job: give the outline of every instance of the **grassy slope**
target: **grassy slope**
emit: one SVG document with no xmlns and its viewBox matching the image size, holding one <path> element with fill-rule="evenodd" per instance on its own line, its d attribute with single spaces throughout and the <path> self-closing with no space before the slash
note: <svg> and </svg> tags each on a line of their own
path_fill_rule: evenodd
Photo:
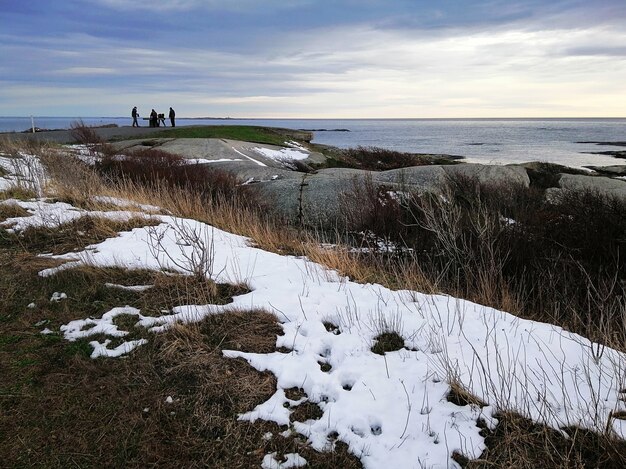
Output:
<svg viewBox="0 0 626 469">
<path fill-rule="evenodd" d="M 158 133 L 150 134 L 150 137 L 179 138 L 221 138 L 282 146 L 285 146 L 285 141 L 292 140 L 303 140 L 305 141 L 310 139 L 310 133 L 306 132 L 286 129 L 254 126 L 222 125 L 217 126 L 190 126 L 171 128 Z"/>
<path fill-rule="evenodd" d="M 264 353 L 275 351 L 276 336 L 282 333 L 275 316 L 262 312 L 243 312 L 214 316 L 198 324 L 178 327 L 160 335 L 133 326 L 137 318 L 121 315 L 115 323 L 133 339 L 145 338 L 150 342 L 133 353 L 130 359 L 91 359 L 89 340 L 103 340 L 98 336 L 69 343 L 58 333 L 60 326 L 74 319 L 98 317 L 115 306 L 131 305 L 153 315 L 181 304 L 222 303 L 245 291 L 243 286 L 216 285 L 209 281 L 154 272 L 99 268 L 75 268 L 44 279 L 36 273 L 58 262 L 37 256 L 44 252 L 68 252 L 115 234 L 112 230 L 132 228 L 105 221 L 80 221 L 55 229 L 32 229 L 19 238 L 0 229 L 0 466 L 6 467 L 213 467 L 236 468 L 260 467 L 264 454 L 297 452 L 310 462 L 309 467 L 360 467 L 359 461 L 348 453 L 345 445 L 337 444 L 334 452 L 318 453 L 306 447 L 303 437 L 277 435 L 286 429 L 272 424 L 238 422 L 237 416 L 269 398 L 277 388 L 274 376 L 258 372 L 243 361 L 224 358 L 221 350 L 230 349 Z M 155 284 L 150 290 L 138 293 L 104 286 L 108 283 L 131 285 Z M 308 402 L 294 409 L 293 418 L 305 418 L 317 408 Z M 4 210 L 0 219 L 26 215 L 18 210 Z M 65 292 L 68 298 L 59 302 L 49 301 L 54 292 Z M 58 332 L 48 335 L 39 332 L 46 327 Z M 164 402 L 169 395 L 175 401 L 171 404 Z M 271 439 L 262 438 L 268 432 L 274 433 Z"/>
<path fill-rule="evenodd" d="M 196 326 L 184 327 L 162 334 L 145 336 L 151 343 L 133 353 L 129 360 L 90 360 L 88 340 L 69 343 L 57 335 L 43 336 L 38 332 L 45 327 L 57 330 L 62 323 L 92 315 L 97 318 L 110 307 L 129 304 L 151 312 L 194 300 L 198 295 L 215 294 L 215 288 L 199 289 L 189 285 L 163 287 L 141 295 L 104 288 L 104 282 L 135 284 L 156 282 L 155 274 L 104 269 L 69 272 L 46 280 L 35 275 L 52 261 L 35 256 L 43 252 L 75 249 L 100 239 L 101 229 L 110 234 L 104 225 L 74 224 L 77 234 L 68 229 L 53 233 L 33 233 L 19 240 L 0 231 L 0 418 L 0 453 L 9 467 L 40 465 L 47 467 L 90 466 L 170 466 L 258 467 L 263 454 L 271 452 L 298 452 L 311 462 L 310 467 L 359 467 L 358 462 L 339 444 L 335 453 L 320 455 L 303 446 L 301 439 L 276 437 L 277 426 L 261 423 L 253 425 L 237 422 L 236 415 L 267 399 L 276 387 L 272 376 L 258 373 L 242 362 L 222 358 L 221 349 L 238 349 L 266 353 L 274 348 L 276 334 L 281 334 L 274 317 L 262 313 L 218 316 Z M 625 467 L 626 449 L 624 442 L 616 442 L 605 436 L 581 431 L 568 440 L 559 433 L 528 422 L 512 414 L 502 414 L 496 432 L 487 432 L 489 449 L 478 462 L 460 461 L 466 467 L 586 467 Z M 326 249 L 312 258 L 345 272 L 350 261 L 369 274 L 362 281 L 380 282 L 380 277 L 368 277 L 372 270 Z M 288 240 L 288 230 L 262 230 L 245 233 L 260 241 L 263 233 L 282 249 Z M 165 206 L 180 214 L 182 206 L 165 203 L 174 191 L 168 190 L 152 199 L 139 200 Z M 69 300 L 58 303 L 48 301 L 54 291 L 66 291 Z M 222 302 L 238 292 L 217 289 Z M 168 394 L 175 398 L 175 409 L 163 403 Z M 0 214 L 0 218 L 21 215 L 17 209 Z M 189 212 L 185 215 L 202 219 L 208 215 Z M 262 437 L 267 430 L 275 435 L 267 442 Z M 234 225 L 223 227 L 239 233 L 243 229 Z M 295 411 L 315 414 L 315 407 Z M 137 198 L 137 194 L 125 193 L 122 197 Z M 190 194 L 179 197 L 189 204 Z M 32 300 L 38 307 L 26 308 Z M 41 319 L 51 322 L 35 326 Z M 68 169 L 64 174 L 78 174 Z"/>
</svg>

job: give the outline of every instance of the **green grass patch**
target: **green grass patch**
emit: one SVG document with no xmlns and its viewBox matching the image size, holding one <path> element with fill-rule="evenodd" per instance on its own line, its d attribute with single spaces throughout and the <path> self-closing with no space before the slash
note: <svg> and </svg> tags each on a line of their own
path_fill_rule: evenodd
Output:
<svg viewBox="0 0 626 469">
<path fill-rule="evenodd" d="M 0 338 L 0 348 L 4 348 L 5 347 L 16 343 L 20 341 L 21 337 L 18 335 L 1 335 Z"/>
<path fill-rule="evenodd" d="M 311 137 L 310 133 L 306 132 L 287 129 L 274 128 L 255 126 L 220 125 L 216 126 L 189 126 L 173 128 L 149 135 L 154 138 L 219 138 L 282 146 L 289 140 L 308 141 Z"/>
</svg>

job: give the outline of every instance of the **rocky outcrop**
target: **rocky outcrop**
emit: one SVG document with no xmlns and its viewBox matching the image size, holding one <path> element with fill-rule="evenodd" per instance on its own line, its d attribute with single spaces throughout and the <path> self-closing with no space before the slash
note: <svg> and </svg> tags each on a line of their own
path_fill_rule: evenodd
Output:
<svg viewBox="0 0 626 469">
<path fill-rule="evenodd" d="M 587 190 L 610 196 L 619 198 L 626 201 L 626 181 L 607 177 L 591 176 L 567 174 L 561 174 L 558 184 L 560 188 L 554 189 L 548 189 L 549 197 L 557 197 L 562 191 Z"/>
<path fill-rule="evenodd" d="M 341 225 L 346 211 L 357 202 L 349 195 L 365 188 L 382 189 L 397 192 L 439 192 L 451 177 L 468 177 L 483 183 L 506 185 L 513 184 L 530 186 L 529 172 L 549 174 L 552 182 L 546 192 L 548 197 L 555 197 L 567 190 L 590 189 L 626 199 L 626 181 L 580 174 L 565 174 L 567 168 L 544 164 L 507 166 L 471 164 L 437 165 L 416 166 L 379 172 L 344 168 L 327 168 L 311 173 L 297 171 L 303 166 L 324 164 L 327 157 L 303 144 L 291 143 L 291 147 L 285 147 L 215 138 L 145 138 L 113 143 L 119 150 L 128 151 L 144 148 L 153 148 L 183 156 L 195 164 L 205 164 L 234 174 L 245 184 L 252 184 L 272 209 L 289 220 L 315 226 L 331 227 Z"/>
<path fill-rule="evenodd" d="M 358 187 L 363 187 L 368 184 L 375 188 L 383 186 L 390 191 L 401 192 L 436 192 L 441 190 L 448 176 L 461 175 L 477 178 L 481 182 L 513 183 L 528 186 L 529 180 L 524 168 L 503 166 L 487 166 L 467 164 L 451 166 L 427 166 L 406 168 L 382 172 L 377 172 L 340 168 L 321 170 L 315 174 L 302 174 L 299 179 L 292 178 L 261 182 L 256 187 L 270 201 L 274 210 L 287 219 L 315 226 L 336 226 L 342 224 L 345 211 L 350 209 L 349 204 L 356 202 L 347 195 L 355 192 Z"/>
</svg>

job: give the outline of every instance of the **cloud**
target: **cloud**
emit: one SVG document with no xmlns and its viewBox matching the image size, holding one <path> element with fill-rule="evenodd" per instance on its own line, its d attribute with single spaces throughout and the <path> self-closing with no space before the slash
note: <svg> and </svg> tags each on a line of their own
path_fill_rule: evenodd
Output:
<svg viewBox="0 0 626 469">
<path fill-rule="evenodd" d="M 219 41 L 187 40 L 184 45 L 172 46 L 141 35 L 132 40 L 91 34 L 65 34 L 55 37 L 33 34 L 26 37 L 4 33 L 0 39 L 4 83 L 0 98 L 4 112 L 41 114 L 40 109 L 81 109 L 97 114 L 125 114 L 129 102 L 148 109 L 162 103 L 175 106 L 180 115 L 208 115 L 272 117 L 445 117 L 623 115 L 620 105 L 626 98 L 622 80 L 626 73 L 626 62 L 615 59 L 625 55 L 626 34 L 620 24 L 602 19 L 583 26 L 573 9 L 568 15 L 561 14 L 550 24 L 549 18 L 517 20 L 487 28 L 472 25 L 432 29 L 383 28 L 371 22 L 286 29 L 274 28 L 240 33 L 238 47 L 227 48 Z M 217 2 L 174 2 L 181 8 L 201 4 L 208 8 Z M 117 0 L 102 0 L 114 5 Z"/>
<path fill-rule="evenodd" d="M 118 71 L 112 68 L 98 67 L 68 67 L 70 68 L 61 69 L 50 72 L 55 74 L 64 75 L 109 75 L 118 73 Z"/>
<path fill-rule="evenodd" d="M 165 1 L 145 0 L 135 0 L 131 1 L 123 0 L 88 0 L 94 3 L 117 10 L 127 11 L 136 10 L 165 11 L 180 11 L 200 9 L 207 10 L 234 11 L 244 12 L 252 10 L 264 9 L 262 10 L 293 8 L 313 3 L 313 0 L 265 0 L 261 2 L 257 0 L 169 0 Z"/>
</svg>

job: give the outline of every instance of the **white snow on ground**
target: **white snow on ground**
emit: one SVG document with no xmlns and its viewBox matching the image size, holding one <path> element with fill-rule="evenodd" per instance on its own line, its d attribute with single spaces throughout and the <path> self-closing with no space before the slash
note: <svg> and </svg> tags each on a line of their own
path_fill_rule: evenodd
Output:
<svg viewBox="0 0 626 469">
<path fill-rule="evenodd" d="M 275 150 L 267 148 L 255 147 L 251 150 L 267 158 L 279 161 L 290 160 L 303 160 L 309 157 L 309 152 L 301 148 L 296 149 L 292 148 L 283 148 L 279 150 Z"/>
<path fill-rule="evenodd" d="M 137 285 L 129 286 L 117 284 L 109 283 L 105 283 L 105 287 L 110 288 L 114 288 L 126 291 L 138 292 L 142 292 L 147 290 L 151 288 L 155 285 Z"/>
<path fill-rule="evenodd" d="M 216 159 L 210 160 L 212 159 L 194 158 L 189 158 L 185 160 L 185 164 L 208 164 L 225 162 L 242 161 L 241 159 L 236 159 L 226 158 Z"/>
<path fill-rule="evenodd" d="M 231 147 L 232 150 L 249 160 L 255 163 L 260 166 L 264 167 L 268 166 L 267 165 L 249 156 L 244 153 L 233 147 Z"/>
<path fill-rule="evenodd" d="M 429 295 L 407 290 L 394 291 L 377 284 L 359 284 L 304 258 L 280 255 L 250 247 L 249 240 L 193 220 L 157 215 L 160 225 L 135 229 L 78 252 L 53 257 L 68 261 L 62 266 L 40 272 L 43 277 L 80 265 L 173 270 L 184 273 L 200 269 L 217 282 L 245 282 L 251 291 L 226 305 L 180 305 L 163 317 L 144 316 L 135 308 L 115 308 L 101 317 L 72 321 L 60 329 L 69 341 L 99 333 L 123 339 L 125 335 L 114 323 L 112 318 L 123 313 L 137 316 L 138 325 L 157 333 L 179 321 L 198 321 L 210 314 L 261 309 L 275 313 L 285 333 L 275 343 L 292 351 L 263 354 L 224 351 L 226 357 L 244 357 L 255 369 L 271 371 L 277 378 L 277 391 L 269 400 L 240 417 L 247 420 L 264 419 L 288 424 L 290 409 L 283 404 L 298 404 L 286 398 L 284 390 L 301 386 L 310 401 L 318 404 L 323 412 L 321 419 L 294 423 L 292 429 L 306 436 L 314 448 L 321 450 L 331 447 L 330 433 L 349 445 L 350 451 L 359 456 L 366 468 L 459 467 L 450 457 L 455 450 L 476 459 L 486 447 L 476 422 L 480 418 L 493 427 L 496 409 L 513 409 L 535 420 L 556 428 L 571 425 L 603 430 L 607 425 L 619 436 L 626 437 L 625 421 L 608 418 L 611 411 L 626 410 L 620 391 L 625 388 L 626 355 L 551 325 L 520 319 L 507 313 L 444 295 Z M 18 201 L 33 214 L 20 227 L 64 217 L 78 209 L 39 201 L 36 206 Z M 397 331 L 404 339 L 405 348 L 382 356 L 370 352 L 376 336 L 385 331 Z M 489 405 L 456 405 L 446 399 L 453 378 Z M 109 350 L 110 342 L 92 342 L 94 356 L 121 356 L 146 341 L 125 342 Z M 323 322 L 335 324 L 339 333 L 328 332 Z M 211 250 L 212 256 L 202 256 L 200 241 L 204 241 L 204 251 Z M 323 372 L 320 364 L 331 365 L 331 370 Z"/>
<path fill-rule="evenodd" d="M 8 199 L 4 201 L 0 201 L 0 205 L 4 204 L 11 205 L 18 205 L 27 210 L 32 215 L 29 217 L 21 217 L 9 218 L 0 223 L 0 227 L 9 227 L 6 231 L 15 232 L 19 232 L 29 227 L 56 227 L 60 225 L 74 221 L 84 216 L 90 216 L 98 218 L 105 218 L 117 221 L 126 221 L 132 218 L 143 218 L 148 219 L 152 216 L 141 212 L 127 211 L 89 211 L 71 206 L 71 205 L 61 202 L 49 203 L 44 200 L 24 201 L 20 201 L 16 199 Z"/>
<path fill-rule="evenodd" d="M 291 453 L 285 454 L 285 462 L 280 462 L 275 458 L 277 453 L 272 453 L 264 456 L 261 467 L 263 469 L 290 469 L 294 468 L 303 467 L 307 465 L 307 461 L 297 453 Z"/>
<path fill-rule="evenodd" d="M 92 198 L 95 202 L 106 203 L 117 206 L 122 207 L 132 207 L 140 209 L 146 212 L 160 212 L 161 208 L 156 206 L 145 204 L 141 204 L 136 202 L 113 197 L 107 196 L 96 196 Z"/>
<path fill-rule="evenodd" d="M 46 171 L 37 156 L 21 153 L 16 155 L 11 156 L 0 154 L 0 166 L 7 174 L 0 178 L 0 190 L 3 191 L 15 187 L 31 190 L 41 196 L 43 193 L 43 189 L 47 181 Z"/>
<path fill-rule="evenodd" d="M 289 141 L 284 144 L 288 146 L 294 148 L 295 148 L 308 153 L 309 151 L 307 148 L 300 143 L 295 141 Z"/>
<path fill-rule="evenodd" d="M 96 162 L 100 160 L 103 155 L 100 152 L 96 151 L 96 145 L 74 144 L 69 145 L 63 145 L 68 150 L 70 154 L 74 156 L 82 162 L 91 166 L 95 165 Z"/>
</svg>

